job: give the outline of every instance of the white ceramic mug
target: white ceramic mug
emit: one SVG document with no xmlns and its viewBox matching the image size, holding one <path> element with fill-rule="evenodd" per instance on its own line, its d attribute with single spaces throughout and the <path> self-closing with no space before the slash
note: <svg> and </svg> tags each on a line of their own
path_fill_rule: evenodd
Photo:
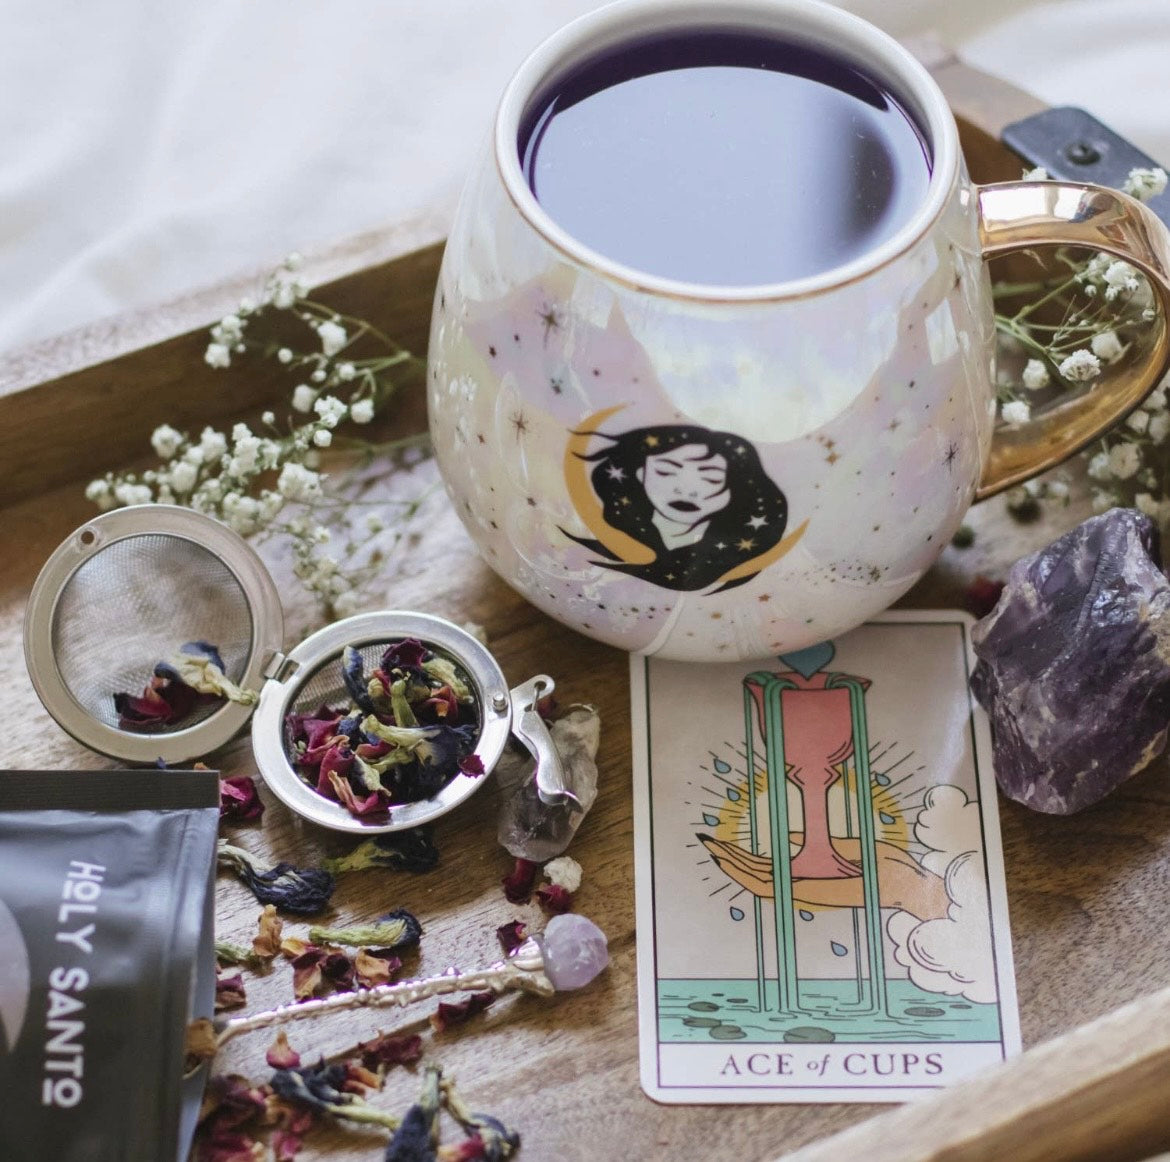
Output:
<svg viewBox="0 0 1170 1162">
<path fill-rule="evenodd" d="M 1166 322 L 1170 236 L 1149 210 L 1117 192 L 1086 185 L 1024 182 L 975 187 L 966 174 L 953 115 L 932 77 L 900 44 L 857 17 L 811 0 L 629 0 L 588 14 L 560 31 L 527 58 L 503 95 L 490 144 L 468 182 L 448 241 L 435 301 L 427 382 L 431 430 L 441 472 L 461 517 L 491 565 L 537 607 L 588 635 L 628 650 L 682 659 L 732 660 L 794 650 L 846 631 L 895 601 L 925 572 L 954 532 L 973 499 L 1018 483 L 1083 446 L 1141 401 L 1170 364 Z M 517 145 L 522 118 L 538 92 L 583 60 L 654 32 L 713 27 L 746 30 L 811 45 L 871 76 L 900 101 L 927 140 L 933 165 L 924 201 L 894 236 L 840 267 L 786 284 L 746 287 L 693 285 L 639 272 L 582 245 L 545 212 L 525 182 Z M 993 301 L 984 261 L 991 254 L 1039 243 L 1081 244 L 1121 256 L 1147 273 L 1161 307 L 1143 363 L 1113 383 L 1028 424 L 995 433 Z M 686 487 L 695 507 L 684 527 L 665 520 L 668 488 Z M 665 483 L 656 466 L 678 448 L 672 478 Z"/>
</svg>

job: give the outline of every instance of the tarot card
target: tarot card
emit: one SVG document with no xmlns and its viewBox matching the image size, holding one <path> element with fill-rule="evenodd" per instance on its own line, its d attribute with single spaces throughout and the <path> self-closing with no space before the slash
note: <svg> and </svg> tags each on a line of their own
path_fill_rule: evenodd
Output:
<svg viewBox="0 0 1170 1162">
<path fill-rule="evenodd" d="M 757 663 L 699 665 L 631 657 L 641 1073 L 645 1093 L 662 1102 L 899 1102 L 945 1086 L 1019 1051 L 1018 1017 L 988 725 L 969 691 L 971 618 L 948 611 L 888 614 L 832 642 Z"/>
</svg>

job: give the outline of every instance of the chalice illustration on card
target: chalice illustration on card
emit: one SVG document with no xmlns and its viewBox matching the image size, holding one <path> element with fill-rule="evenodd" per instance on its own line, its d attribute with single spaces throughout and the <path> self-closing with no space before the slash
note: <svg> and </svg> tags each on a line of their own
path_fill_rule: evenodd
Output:
<svg viewBox="0 0 1170 1162">
<path fill-rule="evenodd" d="M 865 693 L 871 683 L 866 678 L 825 671 L 835 652 L 829 642 L 780 658 L 788 668 L 779 672 L 756 671 L 743 678 L 746 752 L 749 770 L 754 769 L 758 738 L 766 757 L 768 834 L 771 849 L 772 897 L 776 936 L 778 1008 L 783 1012 L 801 1012 L 794 920 L 794 880 L 860 880 L 860 907 L 864 915 L 867 973 L 857 963 L 857 1011 L 884 1012 L 887 1008 L 876 847 L 873 822 Z M 838 851 L 830 833 L 828 795 L 837 782 L 842 783 L 847 830 L 852 837 L 856 823 L 859 861 L 848 860 Z M 788 792 L 789 781 L 799 790 L 803 819 L 800 849 L 794 857 L 790 852 L 792 837 Z M 755 794 L 749 795 L 750 853 L 758 855 L 760 833 Z M 768 1005 L 761 947 L 758 963 L 758 991 L 762 1008 Z M 757 898 L 757 943 L 761 943 L 759 905 Z M 851 785 L 847 775 L 850 758 L 855 775 Z"/>
</svg>

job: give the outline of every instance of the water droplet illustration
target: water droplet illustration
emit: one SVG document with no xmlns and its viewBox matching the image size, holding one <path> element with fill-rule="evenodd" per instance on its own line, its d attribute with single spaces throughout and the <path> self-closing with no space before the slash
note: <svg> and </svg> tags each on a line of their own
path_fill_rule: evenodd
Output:
<svg viewBox="0 0 1170 1162">
<path fill-rule="evenodd" d="M 881 786 L 889 786 L 891 782 L 889 776 L 883 773 L 878 773 L 874 775 L 874 779 L 877 784 Z"/>
<path fill-rule="evenodd" d="M 739 907 L 731 906 L 729 910 L 731 917 L 734 921 L 743 921 L 745 914 Z"/>
<path fill-rule="evenodd" d="M 726 774 L 730 772 L 732 768 L 726 761 L 716 758 L 713 763 L 715 771 L 721 774 Z"/>
<path fill-rule="evenodd" d="M 896 821 L 895 817 L 883 811 L 879 811 L 879 816 L 880 820 L 883 824 L 890 825 L 894 824 Z"/>
<path fill-rule="evenodd" d="M 714 1028 L 722 1023 L 718 1018 L 706 1017 L 684 1017 L 683 1022 L 684 1026 L 692 1028 Z"/>
<path fill-rule="evenodd" d="M 811 921 L 815 918 L 813 913 L 804 909 L 800 909 L 799 914 L 800 918 L 805 921 Z"/>
<path fill-rule="evenodd" d="M 718 817 L 708 813 L 703 813 L 703 819 L 704 823 L 712 827 L 718 826 L 720 821 Z"/>
<path fill-rule="evenodd" d="M 739 791 L 732 788 L 727 788 L 726 794 L 727 799 L 732 802 L 737 802 L 741 800 L 741 795 Z"/>
<path fill-rule="evenodd" d="M 907 1007 L 904 1011 L 906 1015 L 913 1016 L 927 1017 L 944 1016 L 945 1010 L 936 1006 L 926 1005 L 916 1005 Z"/>
<path fill-rule="evenodd" d="M 831 941 L 830 944 L 832 953 L 839 957 L 845 957 L 848 953 L 848 949 L 843 945 L 835 941 Z"/>
<path fill-rule="evenodd" d="M 692 1001 L 687 1006 L 690 1010 L 701 1012 L 713 1012 L 717 1011 L 719 1006 L 713 1003 L 705 1001 Z"/>
</svg>

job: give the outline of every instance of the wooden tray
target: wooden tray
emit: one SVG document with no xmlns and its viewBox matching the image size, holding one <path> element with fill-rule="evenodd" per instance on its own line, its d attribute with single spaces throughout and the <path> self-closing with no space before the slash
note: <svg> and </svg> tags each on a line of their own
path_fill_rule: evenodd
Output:
<svg viewBox="0 0 1170 1162">
<path fill-rule="evenodd" d="M 474 1108 L 490 1111 L 522 1132 L 524 1159 L 546 1162 L 673 1158 L 762 1162 L 873 1115 L 873 1108 L 841 1106 L 664 1107 L 645 1099 L 638 1082 L 627 656 L 576 635 L 525 604 L 481 563 L 457 519 L 439 494 L 409 549 L 388 565 L 381 604 L 482 623 L 510 683 L 544 670 L 556 676 L 561 702 L 594 702 L 603 720 L 601 795 L 570 850 L 586 871 L 577 906 L 609 934 L 612 966 L 592 988 L 547 1002 L 506 996 L 473 1024 L 427 1039 L 427 1053 L 455 1077 Z M 81 491 L 93 474 L 139 459 L 156 424 L 224 424 L 283 401 L 288 380 L 260 365 L 214 373 L 202 363 L 207 324 L 232 308 L 254 280 L 243 279 L 146 314 L 114 321 L 19 353 L 0 366 L 0 738 L 0 762 L 14 768 L 92 768 L 99 760 L 66 737 L 42 710 L 26 676 L 21 647 L 22 610 L 31 582 L 52 548 L 93 511 Z M 1002 812 L 1024 1043 L 1032 1045 L 1151 991 L 1166 980 L 1170 928 L 1165 924 L 1166 858 L 1170 851 L 1170 792 L 1162 760 L 1097 808 L 1070 819 L 1044 818 L 1005 802 Z M 498 956 L 495 927 L 517 916 L 540 925 L 537 907 L 508 905 L 498 883 L 512 864 L 495 840 L 493 789 L 487 788 L 437 826 L 441 868 L 421 876 L 369 871 L 343 877 L 335 897 L 334 923 L 367 921 L 399 905 L 416 911 L 425 927 L 421 953 L 406 969 L 412 975 L 489 962 Z M 418 352 L 424 349 L 443 222 L 429 218 L 356 240 L 308 264 L 316 298 L 369 318 Z M 1048 540 L 1083 516 L 1083 501 L 1048 524 L 1018 526 L 992 501 L 970 514 L 978 536 L 974 548 L 948 551 L 903 606 L 959 605 L 963 588 L 978 573 L 1002 576 L 1011 560 Z M 998 126 L 1041 107 L 1025 95 L 989 84 L 931 46 L 920 47 L 960 114 L 970 168 L 982 180 L 1019 176 L 1019 162 L 995 143 Z M 301 824 L 267 795 L 265 826 L 233 829 L 240 843 L 264 858 L 310 864 L 352 845 Z M 294 1028 L 291 1041 L 304 1052 L 334 1048 L 406 1022 L 390 1013 L 360 1015 Z M 381 1157 L 383 1135 L 327 1127 L 311 1135 L 301 1158 L 367 1161 Z M 232 878 L 220 876 L 217 935 L 249 942 L 260 907 Z M 291 971 L 280 962 L 268 977 L 247 976 L 249 1010 L 291 999 Z M 262 1033 L 236 1044 L 223 1066 L 263 1080 L 266 1037 Z M 311 624 L 312 612 L 297 599 L 285 563 L 273 562 L 288 603 L 290 636 Z M 415 1077 L 396 1069 L 379 1103 L 401 1112 L 417 1093 Z M 253 772 L 246 738 L 216 757 L 225 774 Z M 417 406 L 399 417 L 402 431 L 423 426 Z"/>
</svg>

